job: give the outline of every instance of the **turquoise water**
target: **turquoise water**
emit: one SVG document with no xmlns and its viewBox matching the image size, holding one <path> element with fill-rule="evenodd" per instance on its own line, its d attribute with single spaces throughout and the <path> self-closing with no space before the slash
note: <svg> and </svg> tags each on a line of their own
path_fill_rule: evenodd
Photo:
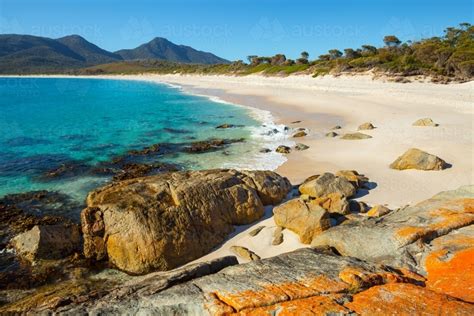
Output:
<svg viewBox="0 0 474 316">
<path fill-rule="evenodd" d="M 100 79 L 28 78 L 0 78 L 0 195 L 43 189 L 61 191 L 81 201 L 91 189 L 110 181 L 110 177 L 81 174 L 62 179 L 46 181 L 40 179 L 42 174 L 63 164 L 73 163 L 91 165 L 107 161 L 132 149 L 138 149 L 158 143 L 183 143 L 214 138 L 236 139 L 245 138 L 246 142 L 233 144 L 223 151 L 199 154 L 174 153 L 170 155 L 156 155 L 156 161 L 178 163 L 182 169 L 194 169 L 220 167 L 250 167 L 254 165 L 260 167 L 264 158 L 258 151 L 265 145 L 266 137 L 258 137 L 262 122 L 256 119 L 254 113 L 247 108 L 215 102 L 207 98 L 182 93 L 179 89 L 150 82 Z M 215 129 L 223 122 L 243 126 L 230 129 Z"/>
</svg>

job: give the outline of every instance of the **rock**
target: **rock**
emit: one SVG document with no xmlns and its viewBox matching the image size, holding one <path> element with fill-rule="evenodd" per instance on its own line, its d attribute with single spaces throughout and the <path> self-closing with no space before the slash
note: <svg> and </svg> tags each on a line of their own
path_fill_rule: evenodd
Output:
<svg viewBox="0 0 474 316">
<path fill-rule="evenodd" d="M 340 135 L 335 132 L 328 132 L 330 133 L 326 133 L 325 136 L 328 137 L 338 137 L 336 136 Z"/>
<path fill-rule="evenodd" d="M 298 234 L 302 243 L 311 243 L 312 238 L 330 227 L 330 220 L 328 212 L 316 203 L 312 201 L 307 202 L 300 199 L 294 199 L 273 208 L 274 220 L 278 226 L 286 228 Z"/>
<path fill-rule="evenodd" d="M 243 142 L 246 140 L 242 138 L 240 139 L 214 139 L 203 141 L 194 142 L 190 144 L 190 146 L 184 148 L 184 151 L 190 153 L 198 153 L 209 152 L 217 150 L 225 147 L 231 144 L 236 143 Z"/>
<path fill-rule="evenodd" d="M 301 131 L 299 131 L 292 135 L 294 136 L 291 137 L 297 138 L 307 136 L 307 133 L 303 130 Z"/>
<path fill-rule="evenodd" d="M 392 283 L 373 287 L 354 296 L 352 302 L 348 302 L 346 306 L 359 315 L 467 315 L 472 315 L 474 312 L 474 305 L 464 302 L 456 300 L 446 295 L 436 293 L 427 289 L 412 284 L 400 283 Z"/>
<path fill-rule="evenodd" d="M 453 237 L 474 223 L 474 215 L 472 211 L 474 204 L 474 186 L 465 186 L 453 191 L 443 192 L 427 200 L 412 206 L 396 210 L 384 216 L 382 221 L 371 219 L 360 222 L 352 221 L 331 228 L 316 236 L 312 242 L 312 246 L 325 246 L 335 248 L 341 255 L 356 257 L 361 259 L 409 269 L 427 276 L 426 260 L 421 260 L 428 257 L 438 240 L 442 241 L 447 239 L 452 233 Z M 462 254 L 462 249 L 473 249 L 471 242 L 469 247 L 462 242 L 454 243 L 442 242 L 445 248 L 440 250 L 437 255 L 451 251 L 451 258 L 455 257 L 455 252 Z M 462 268 L 458 267 L 449 273 L 451 279 L 456 280 L 455 275 L 462 272 L 460 279 L 464 278 L 466 266 Z M 463 283 L 458 283 L 458 288 L 463 288 Z M 465 236 L 460 239 L 466 241 Z M 451 287 L 455 286 L 454 281 Z"/>
<path fill-rule="evenodd" d="M 276 151 L 277 153 L 288 154 L 291 152 L 291 148 L 287 146 L 281 145 L 277 147 Z"/>
<path fill-rule="evenodd" d="M 350 213 L 349 203 L 345 197 L 339 193 L 332 193 L 315 199 L 311 202 L 317 204 L 326 210 L 331 213 L 337 213 L 343 215 Z"/>
<path fill-rule="evenodd" d="M 283 227 L 278 226 L 275 230 L 273 234 L 273 236 L 272 245 L 277 246 L 275 245 L 279 245 L 283 243 L 284 239 L 283 233 L 282 233 L 284 229 Z"/>
<path fill-rule="evenodd" d="M 297 124 L 303 122 L 301 120 L 297 120 L 290 123 L 291 124 Z"/>
<path fill-rule="evenodd" d="M 442 159 L 434 155 L 425 152 L 415 148 L 411 148 L 405 152 L 402 156 L 398 157 L 391 165 L 390 163 L 390 168 L 400 170 L 412 169 L 423 170 L 442 170 L 447 168 L 447 163 Z"/>
<path fill-rule="evenodd" d="M 259 234 L 261 230 L 265 228 L 265 226 L 260 226 L 256 228 L 249 232 L 249 234 L 252 238 L 253 237 Z"/>
<path fill-rule="evenodd" d="M 331 173 L 325 173 L 315 179 L 306 182 L 299 186 L 299 190 L 301 194 L 307 194 L 312 197 L 317 198 L 326 196 L 332 193 L 339 193 L 345 197 L 349 197 L 353 196 L 356 192 L 356 188 L 344 177 L 338 177 Z"/>
<path fill-rule="evenodd" d="M 176 165 L 165 163 L 141 164 L 135 163 L 128 163 L 122 166 L 122 170 L 118 173 L 113 176 L 113 181 L 118 181 L 130 179 L 147 176 L 163 172 L 178 171 L 179 168 Z"/>
<path fill-rule="evenodd" d="M 421 118 L 423 119 L 419 119 L 412 124 L 414 126 L 427 126 L 436 127 L 440 125 L 436 123 L 430 118 Z"/>
<path fill-rule="evenodd" d="M 241 127 L 233 124 L 230 124 L 226 123 L 221 125 L 220 125 L 215 128 L 218 129 L 226 129 L 230 128 Z"/>
<path fill-rule="evenodd" d="M 139 313 L 165 315 L 220 315 L 238 313 L 249 315 L 302 314 L 331 315 L 351 312 L 346 306 L 358 293 L 364 293 L 364 289 L 391 284 L 419 284 L 423 278 L 402 270 L 391 269 L 363 262 L 354 258 L 337 256 L 328 252 L 322 252 L 308 248 L 303 248 L 271 258 L 254 261 L 244 264 L 230 266 L 215 273 L 185 281 L 176 277 L 183 274 L 175 271 L 164 274 L 155 274 L 122 284 L 105 296 L 79 304 L 62 307 L 56 311 L 69 314 L 91 314 L 95 315 L 122 314 L 133 315 Z M 417 306 L 418 302 L 407 300 L 405 306 Z M 466 303 L 449 310 L 453 312 L 462 310 Z M 412 285 L 423 291 L 423 287 Z"/>
<path fill-rule="evenodd" d="M 79 227 L 76 225 L 68 225 L 60 224 L 58 225 L 35 225 L 32 229 L 13 238 L 11 242 L 17 253 L 24 258 L 32 262 L 41 259 L 59 259 L 64 258 L 79 250 L 81 245 L 81 236 Z"/>
<path fill-rule="evenodd" d="M 353 200 L 350 200 L 349 202 L 349 206 L 350 212 L 355 213 L 366 213 L 369 208 L 365 202 Z"/>
<path fill-rule="evenodd" d="M 368 183 L 369 179 L 363 175 L 354 170 L 340 170 L 335 173 L 336 176 L 345 178 L 346 179 L 350 182 L 357 188 L 362 188 Z"/>
<path fill-rule="evenodd" d="M 306 145 L 301 143 L 297 143 L 299 144 L 296 144 L 295 149 L 299 151 L 301 151 L 305 150 L 309 148 L 310 147 Z"/>
<path fill-rule="evenodd" d="M 372 123 L 368 122 L 361 124 L 358 128 L 358 130 L 370 130 L 375 129 L 375 127 Z"/>
<path fill-rule="evenodd" d="M 335 130 L 343 128 L 342 127 L 338 125 L 337 125 L 332 128 L 331 129 L 331 130 Z"/>
<path fill-rule="evenodd" d="M 372 138 L 372 136 L 358 132 L 354 132 L 356 133 L 350 133 L 344 134 L 341 138 L 341 139 L 348 140 L 359 140 Z"/>
<path fill-rule="evenodd" d="M 249 261 L 260 260 L 260 257 L 256 254 L 247 248 L 239 246 L 232 246 L 230 247 L 230 251 L 231 251 L 241 258 Z"/>
<path fill-rule="evenodd" d="M 264 148 L 259 151 L 261 153 L 267 153 L 271 152 L 271 150 L 267 148 Z"/>
<path fill-rule="evenodd" d="M 84 235 L 84 253 L 87 258 L 98 260 L 106 259 L 121 270 L 135 274 L 141 274 L 156 270 L 168 270 L 200 257 L 207 253 L 224 240 L 233 229 L 234 225 L 250 224 L 260 218 L 264 212 L 263 206 L 280 202 L 291 191 L 291 185 L 288 180 L 270 171 L 250 171 L 240 172 L 233 170 L 217 170 L 175 172 L 117 182 L 91 192 L 87 199 L 87 207 L 81 214 L 82 228 Z"/>
<path fill-rule="evenodd" d="M 377 205 L 373 207 L 367 212 L 367 215 L 370 217 L 380 217 L 390 213 L 391 210 L 386 207 L 382 205 Z"/>
</svg>

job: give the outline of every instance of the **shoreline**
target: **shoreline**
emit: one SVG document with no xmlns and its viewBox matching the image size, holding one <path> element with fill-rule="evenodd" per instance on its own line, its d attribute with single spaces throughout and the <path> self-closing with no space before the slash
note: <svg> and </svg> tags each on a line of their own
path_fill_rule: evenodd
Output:
<svg viewBox="0 0 474 316">
<path fill-rule="evenodd" d="M 246 77 L 203 75 L 161 75 L 145 74 L 135 75 L 69 76 L 65 75 L 1 76 L 6 77 L 113 79 L 144 81 L 170 85 L 180 89 L 185 93 L 206 97 L 212 100 L 270 112 L 275 123 L 295 128 L 302 127 L 310 129 L 310 134 L 300 139 L 289 139 L 311 146 L 308 150 L 290 153 L 284 162 L 275 171 L 289 178 L 293 184 L 301 183 L 308 175 L 329 171 L 353 169 L 367 176 L 378 186 L 359 200 L 372 204 L 385 204 L 391 207 L 401 207 L 427 198 L 442 190 L 447 190 L 473 182 L 474 176 L 472 162 L 473 148 L 472 125 L 469 120 L 473 113 L 471 102 L 474 82 L 451 85 L 414 82 L 406 84 L 374 80 L 368 75 L 315 78 L 304 76 L 293 76 L 280 78 L 251 75 Z M 389 164 L 410 147 L 417 147 L 444 159 L 454 167 L 439 172 L 395 171 L 388 168 Z M 323 137 L 325 133 L 330 131 L 332 126 L 339 125 L 343 127 L 338 133 L 355 132 L 358 125 L 370 121 L 378 128 L 363 132 L 372 136 L 370 140 L 348 141 Z M 440 126 L 435 128 L 410 126 L 414 121 L 423 117 L 432 117 Z M 290 124 L 295 121 L 303 121 L 298 124 Z"/>
</svg>

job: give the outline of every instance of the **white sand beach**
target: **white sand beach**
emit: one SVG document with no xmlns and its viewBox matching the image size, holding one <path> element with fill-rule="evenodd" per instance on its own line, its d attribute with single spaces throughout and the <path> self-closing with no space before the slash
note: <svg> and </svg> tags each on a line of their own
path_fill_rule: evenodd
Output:
<svg viewBox="0 0 474 316">
<path fill-rule="evenodd" d="M 270 111 L 277 122 L 294 128 L 303 127 L 309 129 L 309 135 L 293 140 L 310 146 L 309 150 L 293 152 L 287 155 L 287 161 L 277 169 L 278 173 L 289 178 L 293 185 L 312 175 L 327 171 L 332 172 L 347 169 L 356 170 L 369 178 L 374 188 L 367 194 L 358 198 L 369 205 L 384 204 L 391 208 L 417 203 L 441 191 L 455 189 L 462 185 L 474 183 L 473 138 L 474 82 L 445 85 L 421 82 L 415 82 L 406 84 L 389 82 L 366 75 L 313 78 L 309 76 L 267 77 L 256 75 L 242 77 L 187 75 L 138 75 L 134 76 L 120 76 L 121 79 L 143 80 L 168 83 L 182 86 L 185 91 L 219 98 L 226 101 Z M 215 251 L 197 260 L 203 261 L 231 254 L 229 247 L 233 245 L 245 246 L 263 258 L 290 251 L 303 246 L 292 232 L 284 230 L 284 243 L 276 247 L 271 245 L 273 231 L 276 227 L 270 211 L 264 220 L 249 227 L 242 227 Z M 452 166 L 444 171 L 392 170 L 388 165 L 412 146 L 441 157 Z M 335 131 L 339 134 L 357 131 L 358 125 L 369 121 L 377 128 L 363 132 L 374 138 L 363 140 L 347 140 L 324 137 L 334 125 L 339 125 L 343 128 Z M 416 127 L 411 124 L 419 118 L 431 117 L 440 126 L 436 127 Z M 248 232 L 261 225 L 267 226 L 255 237 L 249 237 Z M 295 120 L 301 123 L 292 124 Z"/>
</svg>

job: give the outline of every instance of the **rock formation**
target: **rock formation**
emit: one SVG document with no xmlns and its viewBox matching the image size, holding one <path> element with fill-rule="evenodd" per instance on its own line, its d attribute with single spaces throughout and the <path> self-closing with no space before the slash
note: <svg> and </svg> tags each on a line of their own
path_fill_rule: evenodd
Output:
<svg viewBox="0 0 474 316">
<path fill-rule="evenodd" d="M 199 171 L 177 172 L 117 182 L 90 193 L 87 200 L 87 207 L 81 214 L 82 226 L 84 237 L 84 253 L 86 257 L 96 260 L 107 260 L 120 269 L 135 274 L 141 274 L 156 270 L 168 270 L 202 256 L 224 240 L 233 229 L 233 225 L 249 224 L 259 219 L 264 213 L 263 205 L 274 205 L 283 200 L 291 188 L 289 181 L 272 172 L 266 171 L 251 171 L 239 172 L 232 170 Z"/>
<path fill-rule="evenodd" d="M 356 133 L 350 133 L 344 134 L 341 138 L 341 139 L 348 140 L 359 140 L 372 138 L 372 136 L 358 132 L 354 132 Z"/>
</svg>

